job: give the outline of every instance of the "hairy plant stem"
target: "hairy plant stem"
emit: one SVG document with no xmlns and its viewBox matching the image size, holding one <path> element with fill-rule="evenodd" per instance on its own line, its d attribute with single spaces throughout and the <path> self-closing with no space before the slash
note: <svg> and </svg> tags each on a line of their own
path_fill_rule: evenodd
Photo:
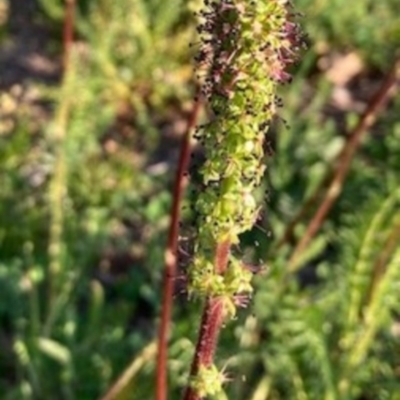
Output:
<svg viewBox="0 0 400 400">
<path fill-rule="evenodd" d="M 191 376 L 197 376 L 200 366 L 210 367 L 213 363 L 214 356 L 221 327 L 224 321 L 224 305 L 220 298 L 216 296 L 210 296 L 206 299 L 200 326 L 200 330 L 195 351 L 195 354 L 191 368 Z M 228 265 L 229 255 L 231 245 L 229 241 L 225 241 L 218 244 L 215 253 L 215 269 L 221 275 L 225 273 Z M 183 400 L 200 400 L 199 393 L 190 386 L 188 386 Z"/>
<path fill-rule="evenodd" d="M 224 308 L 222 303 L 215 298 L 208 298 L 206 301 L 201 321 L 199 337 L 196 347 L 195 354 L 191 369 L 191 375 L 196 376 L 200 370 L 200 366 L 209 367 L 213 365 L 213 359 L 217 344 L 218 337 L 224 318 L 223 312 Z M 185 394 L 183 398 L 185 400 L 199 400 L 202 398 L 198 391 L 193 386 L 187 386 Z"/>
</svg>

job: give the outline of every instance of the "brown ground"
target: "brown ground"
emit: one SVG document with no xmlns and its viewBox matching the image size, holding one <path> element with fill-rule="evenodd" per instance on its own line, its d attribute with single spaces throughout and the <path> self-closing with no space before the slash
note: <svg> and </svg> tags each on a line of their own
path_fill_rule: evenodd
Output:
<svg viewBox="0 0 400 400">
<path fill-rule="evenodd" d="M 49 49 L 49 40 L 53 33 L 39 21 L 37 17 L 38 5 L 36 0 L 11 0 L 9 3 L 9 15 L 6 27 L 7 33 L 6 39 L 0 43 L 1 48 L 0 53 L 0 90 L 6 90 L 16 84 L 24 84 L 31 80 L 39 81 L 48 83 L 55 82 L 60 78 L 60 61 L 57 56 L 51 56 Z"/>
</svg>

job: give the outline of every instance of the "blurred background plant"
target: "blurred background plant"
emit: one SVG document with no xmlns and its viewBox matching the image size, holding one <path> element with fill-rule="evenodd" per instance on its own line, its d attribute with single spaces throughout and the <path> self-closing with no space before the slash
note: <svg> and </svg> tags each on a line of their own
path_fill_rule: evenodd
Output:
<svg viewBox="0 0 400 400">
<path fill-rule="evenodd" d="M 124 371 L 122 383 L 106 399 L 152 399 L 154 388 L 154 342 L 161 295 L 161 277 L 171 198 L 171 186 L 181 138 L 194 90 L 190 42 L 195 40 L 195 20 L 192 13 L 200 1 L 124 0 L 78 0 L 69 74 L 62 79 L 62 30 L 65 6 L 62 0 L 0 1 L 0 396 L 1 400 L 99 399 Z M 233 377 L 225 395 L 230 399 L 270 400 L 287 399 L 400 399 L 400 241 L 400 99 L 396 92 L 378 115 L 377 122 L 364 134 L 338 199 L 319 230 L 296 261 L 296 268 L 288 269 L 288 261 L 323 196 L 323 190 L 340 153 L 365 109 L 395 63 L 400 45 L 400 19 L 397 0 L 347 2 L 343 0 L 298 0 L 295 7 L 306 15 L 302 21 L 309 38 L 309 47 L 295 71 L 293 84 L 281 92 L 285 105 L 280 115 L 291 124 L 289 129 L 278 120 L 270 138 L 274 155 L 265 186 L 269 188 L 264 221 L 243 239 L 246 257 L 268 264 L 266 273 L 257 278 L 258 290 L 253 302 L 254 316 L 240 318 L 224 331 L 217 358 Z M 171 399 L 178 399 L 185 384 L 193 350 L 191 346 L 198 322 L 184 295 L 177 295 L 170 353 Z M 302 214 L 292 230 L 287 229 L 300 210 Z M 316 197 L 316 204 L 306 207 L 308 199 Z M 232 347 L 237 348 L 236 356 L 230 357 Z"/>
</svg>

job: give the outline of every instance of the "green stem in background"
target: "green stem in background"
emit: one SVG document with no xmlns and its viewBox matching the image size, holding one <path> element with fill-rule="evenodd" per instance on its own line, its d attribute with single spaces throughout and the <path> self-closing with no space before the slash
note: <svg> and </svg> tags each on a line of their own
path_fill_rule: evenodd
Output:
<svg viewBox="0 0 400 400">
<path fill-rule="evenodd" d="M 383 246 L 383 256 L 386 261 L 385 265 L 380 265 L 379 275 L 371 277 L 371 283 L 366 304 L 363 310 L 360 295 L 355 296 L 356 291 L 365 293 L 356 284 L 359 282 L 354 282 L 351 293 L 349 317 L 347 329 L 347 336 L 344 341 L 343 346 L 347 353 L 345 363 L 339 384 L 340 393 L 347 398 L 350 394 L 354 373 L 365 359 L 373 344 L 378 332 L 389 318 L 390 311 L 398 302 L 398 285 L 400 281 L 400 249 L 392 243 L 394 238 L 399 234 L 400 218 L 399 206 L 400 202 L 400 188 L 396 188 L 383 204 L 374 218 L 366 235 L 366 239 L 361 249 L 360 260 L 356 267 L 355 276 L 359 280 L 367 273 L 367 257 L 372 265 L 371 255 L 367 251 L 368 247 L 373 245 L 373 241 L 376 237 L 376 232 L 380 232 L 388 218 L 390 222 L 390 230 L 386 239 L 386 246 Z M 382 253 L 378 260 L 382 262 Z M 359 327 L 355 323 L 360 319 Z"/>
<path fill-rule="evenodd" d="M 71 66 L 71 50 L 73 39 L 73 32 L 75 5 L 75 0 L 66 0 L 63 38 L 63 64 L 64 74 L 61 88 L 60 99 L 56 113 L 54 123 L 51 129 L 51 135 L 52 143 L 55 149 L 55 165 L 49 189 L 50 225 L 48 255 L 49 253 L 49 302 L 50 306 L 49 315 L 51 315 L 60 289 L 61 279 L 60 275 L 63 267 L 63 245 L 64 205 L 67 188 L 67 163 L 65 151 L 65 145 L 67 133 L 67 128 L 73 96 L 69 87 L 73 77 L 73 72 Z"/>
<path fill-rule="evenodd" d="M 32 242 L 26 242 L 23 249 L 24 256 L 24 260 L 26 267 L 26 271 L 29 288 L 28 292 L 29 294 L 29 335 L 31 341 L 35 340 L 39 334 L 40 330 L 41 320 L 40 301 L 38 283 L 38 279 L 33 253 L 34 246 Z"/>
<path fill-rule="evenodd" d="M 347 362 L 339 386 L 340 391 L 344 396 L 348 396 L 351 388 L 351 384 L 353 375 L 365 358 L 371 346 L 378 331 L 387 317 L 387 314 L 390 309 L 398 300 L 398 292 L 397 283 L 400 282 L 400 248 L 398 248 L 394 254 L 390 262 L 387 266 L 386 272 L 377 286 L 376 290 L 369 306 L 365 312 L 365 323 L 361 334 L 354 343 L 350 350 Z"/>
<path fill-rule="evenodd" d="M 196 58 L 200 74 L 205 73 L 206 77 L 202 83 L 202 92 L 213 115 L 211 121 L 198 129 L 195 135 L 203 146 L 205 161 L 200 170 L 201 179 L 194 204 L 196 214 L 194 251 L 188 270 L 188 291 L 190 296 L 203 299 L 204 308 L 188 386 L 184 396 L 184 400 L 196 400 L 221 393 L 224 377 L 214 364 L 214 357 L 221 328 L 226 321 L 235 317 L 237 307 L 246 306 L 253 289 L 251 283 L 253 273 L 231 249 L 239 243 L 239 235 L 253 227 L 259 215 L 260 209 L 253 192 L 261 184 L 265 169 L 264 145 L 267 131 L 281 102 L 276 93 L 279 84 L 290 81 L 291 77 L 286 71 L 286 66 L 294 62 L 301 43 L 298 25 L 289 20 L 294 16 L 287 0 L 262 0 L 257 1 L 231 0 L 205 1 L 204 9 L 199 14 L 201 20 L 198 29 L 201 39 L 201 46 Z"/>
<path fill-rule="evenodd" d="M 271 391 L 272 381 L 271 377 L 268 377 L 264 375 L 260 380 L 255 388 L 251 398 L 251 400 L 263 400 L 268 399 L 268 397 Z"/>
<path fill-rule="evenodd" d="M 110 388 L 105 395 L 98 400 L 113 400 L 126 399 L 133 390 L 134 382 L 135 379 L 140 370 L 151 360 L 155 357 L 157 349 L 157 343 L 153 341 L 143 348 L 140 354 L 137 355 L 116 381 Z"/>
<path fill-rule="evenodd" d="M 64 215 L 64 203 L 66 192 L 66 164 L 64 148 L 64 139 L 66 131 L 66 126 L 68 118 L 68 110 L 69 104 L 64 100 L 62 100 L 53 128 L 53 143 L 56 148 L 55 153 L 55 166 L 49 190 L 50 220 L 50 229 L 49 246 L 48 250 L 50 263 L 49 264 L 49 303 L 52 305 L 59 289 L 60 279 L 60 275 L 62 268 L 62 238 Z"/>
<path fill-rule="evenodd" d="M 396 251 L 387 267 L 387 271 L 378 286 L 376 292 L 370 305 L 366 311 L 365 318 L 366 328 L 360 340 L 355 345 L 351 351 L 348 364 L 350 368 L 356 367 L 364 359 L 376 333 L 380 326 L 382 321 L 386 316 L 382 310 L 387 309 L 387 304 L 386 300 L 392 295 L 392 299 L 399 294 L 394 292 L 395 288 L 393 283 L 399 281 L 400 277 L 400 248 L 396 250 Z"/>
<path fill-rule="evenodd" d="M 398 218 L 398 222 L 390 233 L 379 256 L 373 266 L 372 271 L 372 276 L 370 284 L 367 293 L 365 303 L 367 306 L 371 301 L 373 294 L 385 271 L 385 269 L 390 257 L 400 241 L 400 218 Z"/>
<path fill-rule="evenodd" d="M 347 331 L 353 331 L 359 320 L 361 314 L 362 298 L 365 292 L 365 288 L 360 288 L 360 284 L 367 286 L 366 282 L 361 278 L 365 277 L 369 277 L 371 273 L 371 263 L 374 253 L 375 248 L 374 245 L 377 239 L 376 234 L 393 211 L 394 207 L 397 202 L 397 194 L 395 191 L 395 194 L 387 198 L 372 220 L 368 229 L 361 247 L 359 257 L 354 269 L 353 277 L 354 276 L 353 282 L 350 283 L 350 300 L 348 308 Z"/>
</svg>

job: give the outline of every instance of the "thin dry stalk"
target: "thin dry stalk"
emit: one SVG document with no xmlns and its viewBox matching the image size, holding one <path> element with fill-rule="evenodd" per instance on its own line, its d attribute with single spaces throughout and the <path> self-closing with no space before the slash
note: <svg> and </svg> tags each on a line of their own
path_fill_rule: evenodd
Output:
<svg viewBox="0 0 400 400">
<path fill-rule="evenodd" d="M 63 47 L 64 51 L 63 56 L 63 68 L 65 72 L 68 67 L 70 56 L 70 52 L 74 38 L 73 37 L 74 24 L 75 14 L 75 6 L 76 8 L 75 0 L 65 0 L 65 13 L 63 31 Z"/>
<path fill-rule="evenodd" d="M 100 400 L 115 400 L 119 399 L 130 390 L 134 380 L 138 373 L 143 367 L 146 363 L 150 362 L 154 358 L 156 351 L 156 342 L 154 341 L 147 345 L 138 356 L 133 359 L 131 363 L 123 372 L 117 380 L 109 389 L 105 395 L 100 398 Z"/>
<path fill-rule="evenodd" d="M 301 208 L 295 216 L 290 222 L 287 226 L 281 238 L 276 245 L 276 250 L 280 249 L 283 245 L 289 242 L 295 242 L 295 237 L 294 232 L 295 228 L 300 221 L 307 216 L 321 197 L 327 185 L 332 177 L 332 173 L 330 171 L 326 176 L 321 182 L 315 191 L 303 204 Z"/>
<path fill-rule="evenodd" d="M 396 61 L 380 88 L 372 98 L 345 146 L 339 155 L 334 173 L 333 178 L 319 207 L 310 222 L 305 232 L 293 252 L 289 260 L 289 269 L 292 273 L 301 266 L 296 262 L 299 256 L 307 247 L 320 228 L 325 218 L 331 209 L 341 192 L 346 177 L 349 171 L 353 157 L 360 145 L 363 135 L 370 129 L 377 119 L 379 114 L 387 103 L 394 95 L 398 88 L 400 80 L 400 61 Z"/>
<path fill-rule="evenodd" d="M 170 226 L 169 230 L 167 246 L 165 254 L 165 264 L 163 280 L 163 290 L 161 318 L 158 336 L 158 346 L 156 376 L 156 400 L 166 400 L 168 391 L 167 378 L 167 351 L 169 328 L 171 318 L 174 282 L 177 274 L 177 261 L 178 239 L 180 215 L 180 208 L 182 197 L 186 182 L 184 176 L 187 169 L 190 153 L 190 145 L 191 133 L 195 127 L 201 107 L 200 95 L 197 95 L 187 124 L 187 128 L 181 145 L 179 161 L 174 184 Z"/>
</svg>

